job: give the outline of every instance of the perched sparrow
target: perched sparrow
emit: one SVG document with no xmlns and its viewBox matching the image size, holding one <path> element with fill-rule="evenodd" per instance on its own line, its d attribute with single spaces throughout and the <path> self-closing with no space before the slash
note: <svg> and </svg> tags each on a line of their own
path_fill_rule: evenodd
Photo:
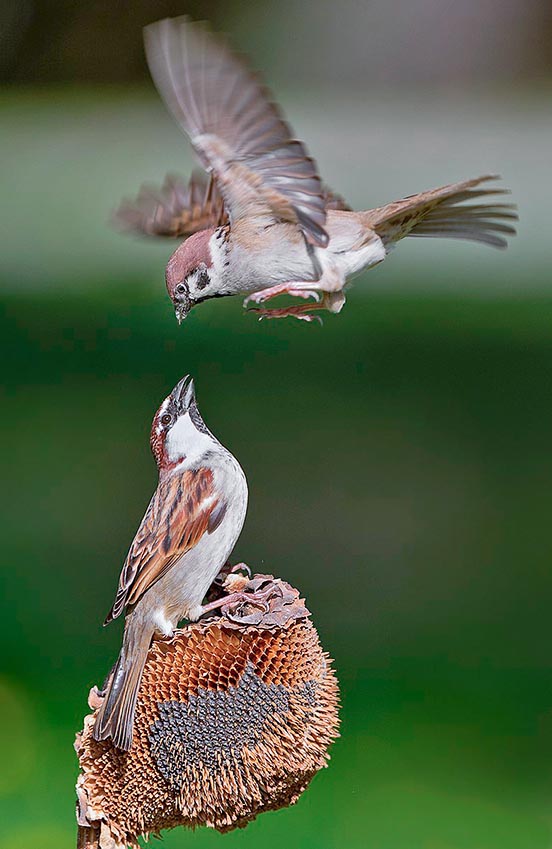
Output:
<svg viewBox="0 0 552 849">
<path fill-rule="evenodd" d="M 122 649 L 113 671 L 105 698 L 96 718 L 94 733 L 96 741 L 111 738 L 115 746 L 127 751 L 131 746 L 135 706 L 143 668 L 152 637 L 156 634 L 170 636 L 181 618 L 196 620 L 205 612 L 228 602 L 229 598 L 202 607 L 204 596 L 235 545 L 245 519 L 248 494 L 245 476 L 236 459 L 218 441 L 205 426 L 196 404 L 193 381 L 185 376 L 162 403 L 153 420 L 150 443 L 159 471 L 158 485 L 131 546 L 122 570 L 114 604 L 106 619 L 106 625 L 127 609 Z"/>
<path fill-rule="evenodd" d="M 282 294 L 316 299 L 317 305 L 305 304 L 284 309 L 256 310 L 263 317 L 293 316 L 311 321 L 313 308 L 339 312 L 345 301 L 344 289 L 348 276 L 382 262 L 397 242 L 405 236 L 462 238 L 502 248 L 507 245 L 504 235 L 516 233 L 509 221 L 516 218 L 515 206 L 487 198 L 506 190 L 480 187 L 496 177 L 484 176 L 423 192 L 369 211 L 355 212 L 325 188 L 303 143 L 292 139 L 291 131 L 258 79 L 224 44 L 203 26 L 184 18 L 166 19 L 145 28 L 145 43 L 148 62 L 156 87 L 191 142 L 210 178 L 193 175 L 188 183 L 170 175 L 159 192 L 144 186 L 135 202 L 123 201 L 115 220 L 126 229 L 158 236 L 189 237 L 173 254 L 166 268 L 166 283 L 179 323 L 195 304 L 214 297 L 247 294 L 246 302 L 261 303 Z"/>
</svg>

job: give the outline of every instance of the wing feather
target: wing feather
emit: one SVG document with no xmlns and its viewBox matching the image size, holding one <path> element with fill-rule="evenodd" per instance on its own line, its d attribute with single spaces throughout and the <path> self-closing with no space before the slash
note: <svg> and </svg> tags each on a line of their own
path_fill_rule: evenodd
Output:
<svg viewBox="0 0 552 849">
<path fill-rule="evenodd" d="M 160 189 L 147 185 L 142 186 L 136 200 L 124 199 L 112 218 L 115 226 L 124 231 L 148 235 L 178 238 L 182 238 L 204 229 L 221 226 L 228 221 L 222 197 L 213 179 L 209 179 L 201 172 L 194 172 L 187 184 L 181 177 L 168 174 L 163 185 Z"/>
<path fill-rule="evenodd" d="M 114 604 L 104 623 L 107 624 L 118 616 L 128 604 L 133 604 L 188 551 L 196 545 L 205 533 L 210 533 L 218 526 L 217 520 L 222 508 L 219 501 L 214 497 L 213 476 L 210 469 L 201 468 L 169 477 L 159 485 L 148 507 L 128 554 L 120 576 L 119 584 Z"/>
<path fill-rule="evenodd" d="M 124 232 L 157 237 L 183 238 L 204 229 L 222 226 L 228 222 L 228 217 L 222 196 L 213 177 L 209 178 L 203 172 L 195 171 L 187 182 L 179 175 L 169 174 L 160 188 L 147 184 L 142 186 L 137 197 L 133 200 L 125 198 L 112 216 L 113 225 Z M 324 187 L 324 200 L 326 209 L 351 210 L 341 196 Z M 274 168 L 273 177 L 275 184 L 280 177 L 279 166 Z M 289 169 L 294 166 L 290 162 Z"/>
<path fill-rule="evenodd" d="M 325 196 L 315 163 L 308 155 L 303 143 L 295 140 L 268 92 L 242 60 L 232 53 L 225 43 L 202 25 L 183 17 L 162 20 L 145 28 L 146 53 L 151 73 L 158 90 L 181 127 L 188 135 L 206 169 L 214 173 L 231 221 L 250 216 L 296 222 L 309 242 L 325 246 L 329 240 L 325 229 Z"/>
<path fill-rule="evenodd" d="M 488 203 L 469 204 L 464 202 L 496 195 L 507 194 L 509 190 L 493 188 L 479 188 L 480 184 L 496 179 L 495 175 L 487 175 L 414 195 L 362 214 L 366 224 L 380 235 L 386 245 L 392 244 L 405 236 L 457 238 L 480 242 L 499 248 L 507 247 L 506 235 L 513 235 L 517 232 L 512 225 L 504 222 L 517 220 L 516 206 L 512 204 L 498 203 L 494 198 Z"/>
</svg>

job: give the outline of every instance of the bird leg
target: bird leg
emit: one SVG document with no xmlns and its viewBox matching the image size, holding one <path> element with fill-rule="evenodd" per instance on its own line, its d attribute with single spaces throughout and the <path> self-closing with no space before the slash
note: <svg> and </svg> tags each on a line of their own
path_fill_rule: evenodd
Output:
<svg viewBox="0 0 552 849">
<path fill-rule="evenodd" d="M 250 308 L 247 312 L 254 312 L 258 314 L 259 320 L 266 318 L 273 319 L 277 318 L 294 317 L 300 320 L 310 322 L 317 321 L 322 325 L 322 319 L 316 315 L 312 315 L 313 311 L 327 310 L 333 313 L 339 313 L 345 301 L 345 296 L 342 290 L 317 293 L 319 296 L 317 304 L 312 304 L 298 305 L 272 309 L 262 309 Z"/>
<path fill-rule="evenodd" d="M 286 294 L 292 296 L 300 297 L 304 299 L 311 297 L 318 302 L 320 299 L 320 294 L 313 288 L 313 282 L 297 281 L 280 284 L 254 292 L 247 296 L 243 303 L 244 309 L 251 302 L 258 304 L 263 303 L 272 298 L 277 296 Z"/>
<path fill-rule="evenodd" d="M 234 592 L 221 598 L 201 606 L 201 611 L 200 616 L 213 611 L 240 603 L 247 604 L 260 608 L 265 613 L 269 611 L 268 599 L 274 594 L 274 587 L 270 586 L 267 590 L 254 592 L 243 592 L 245 591 Z"/>
<path fill-rule="evenodd" d="M 266 319 L 272 319 L 290 317 L 294 317 L 300 320 L 308 322 L 318 321 L 322 325 L 322 320 L 320 316 L 311 314 L 313 310 L 327 309 L 322 305 L 310 305 L 305 304 L 275 309 L 261 309 L 251 308 L 247 311 L 257 313 L 259 321 Z"/>
</svg>

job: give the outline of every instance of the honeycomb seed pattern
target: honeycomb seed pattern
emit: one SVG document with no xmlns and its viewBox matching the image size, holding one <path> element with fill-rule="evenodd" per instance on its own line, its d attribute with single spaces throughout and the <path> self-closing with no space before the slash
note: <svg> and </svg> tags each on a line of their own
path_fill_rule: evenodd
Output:
<svg viewBox="0 0 552 849">
<path fill-rule="evenodd" d="M 94 714 L 89 715 L 76 745 L 81 771 L 77 786 L 80 826 L 102 825 L 99 847 L 138 847 L 137 838 L 180 825 L 191 827 L 205 824 L 223 832 L 246 824 L 261 812 L 293 804 L 316 772 L 328 762 L 328 746 L 338 735 L 338 685 L 327 654 L 322 650 L 315 628 L 307 617 L 292 619 L 281 628 L 234 624 L 221 617 L 208 622 L 191 624 L 175 633 L 171 640 L 157 640 L 152 643 L 141 684 L 131 751 L 124 753 L 114 748 L 109 741 L 95 742 L 92 737 Z M 91 707 L 98 707 L 102 699 L 95 690 L 91 695 Z"/>
<path fill-rule="evenodd" d="M 289 701 L 288 690 L 281 684 L 266 684 L 256 674 L 253 666 L 249 660 L 237 686 L 231 686 L 225 691 L 198 688 L 198 695 L 191 695 L 186 703 L 173 701 L 159 703 L 159 719 L 152 726 L 150 732 L 151 754 L 159 770 L 176 792 L 181 790 L 187 764 L 206 768 L 213 776 L 218 771 L 220 760 L 235 760 L 239 768 L 243 769 L 241 753 L 246 746 L 251 748 L 259 742 L 265 725 L 275 713 L 286 716 L 289 711 Z M 315 682 L 309 681 L 296 689 L 298 698 L 314 706 L 313 686 Z"/>
</svg>

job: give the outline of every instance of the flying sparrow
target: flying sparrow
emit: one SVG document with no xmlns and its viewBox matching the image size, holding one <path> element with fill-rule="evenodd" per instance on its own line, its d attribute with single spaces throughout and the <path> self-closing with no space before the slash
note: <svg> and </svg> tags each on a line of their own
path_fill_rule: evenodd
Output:
<svg viewBox="0 0 552 849">
<path fill-rule="evenodd" d="M 131 747 L 135 707 L 144 664 L 153 635 L 171 636 L 180 619 L 196 620 L 207 611 L 228 603 L 232 595 L 203 606 L 202 602 L 212 582 L 226 562 L 240 534 L 246 515 L 248 492 L 245 476 L 237 461 L 208 430 L 199 413 L 195 398 L 193 381 L 188 376 L 182 379 L 160 406 L 153 420 L 150 443 L 159 471 L 158 485 L 131 546 L 121 573 L 115 602 L 104 624 L 111 622 L 127 608 L 122 648 L 95 723 L 94 736 L 96 740 L 112 739 L 114 745 L 126 751 Z"/>
<path fill-rule="evenodd" d="M 323 185 L 303 142 L 296 140 L 269 95 L 243 61 L 205 27 L 184 17 L 162 20 L 145 28 L 145 48 L 152 77 L 163 99 L 192 144 L 210 178 L 194 174 L 188 183 L 169 175 L 160 191 L 144 186 L 135 201 L 123 201 L 114 218 L 124 229 L 157 236 L 187 237 L 170 258 L 166 270 L 166 283 L 179 323 L 194 305 L 211 298 L 245 293 L 245 303 L 262 303 L 280 294 L 316 299 L 316 304 L 301 304 L 282 309 L 257 309 L 261 317 L 294 316 L 311 322 L 313 309 L 339 312 L 345 301 L 344 287 L 349 276 L 382 262 L 398 241 L 406 236 L 458 238 L 482 242 L 498 248 L 506 247 L 505 235 L 516 233 L 510 222 L 517 217 L 514 206 L 488 198 L 507 191 L 485 186 L 495 176 L 483 176 L 413 195 L 375 209 L 356 212 Z"/>
</svg>

